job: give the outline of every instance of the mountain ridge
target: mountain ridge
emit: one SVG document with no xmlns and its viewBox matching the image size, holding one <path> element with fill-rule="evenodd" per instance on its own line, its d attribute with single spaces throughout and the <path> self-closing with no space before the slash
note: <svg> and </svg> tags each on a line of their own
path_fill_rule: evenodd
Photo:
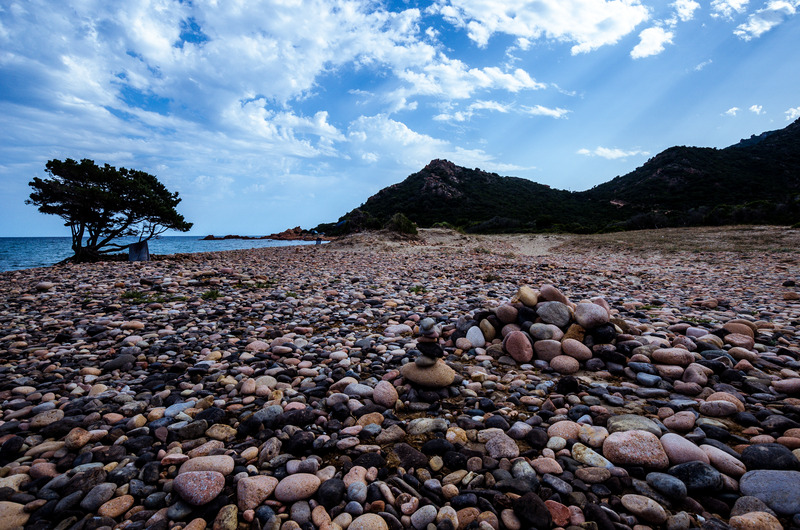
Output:
<svg viewBox="0 0 800 530">
<path fill-rule="evenodd" d="M 400 213 L 421 227 L 440 225 L 457 227 L 472 232 L 556 231 L 589 232 L 655 227 L 747 223 L 793 224 L 800 221 L 800 123 L 799 119 L 783 129 L 761 133 L 725 148 L 674 146 L 659 153 L 631 172 L 580 192 L 561 190 L 526 179 L 462 167 L 444 159 L 434 159 L 421 170 L 396 183 L 379 190 L 360 206 L 341 217 L 338 222 L 319 225 L 316 230 L 328 233 L 383 227 L 393 215 Z"/>
</svg>

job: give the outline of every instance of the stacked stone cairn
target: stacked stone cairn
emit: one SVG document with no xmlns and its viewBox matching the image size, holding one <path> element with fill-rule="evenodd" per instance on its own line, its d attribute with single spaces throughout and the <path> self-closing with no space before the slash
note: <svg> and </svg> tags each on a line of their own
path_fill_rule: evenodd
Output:
<svg viewBox="0 0 800 530">
<path fill-rule="evenodd" d="M 408 363 L 401 368 L 401 374 L 409 381 L 419 386 L 434 389 L 447 387 L 453 383 L 456 375 L 455 371 L 444 363 L 444 351 L 439 342 L 441 331 L 441 326 L 437 325 L 433 318 L 424 318 L 419 325 L 419 336 L 417 340 L 417 355 L 413 363 Z"/>
</svg>

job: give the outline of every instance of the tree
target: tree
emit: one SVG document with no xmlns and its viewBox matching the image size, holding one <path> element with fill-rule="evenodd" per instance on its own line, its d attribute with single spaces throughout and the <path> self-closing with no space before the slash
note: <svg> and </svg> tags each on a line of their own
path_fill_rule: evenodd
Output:
<svg viewBox="0 0 800 530">
<path fill-rule="evenodd" d="M 25 202 L 38 207 L 39 212 L 57 215 L 65 219 L 65 226 L 70 226 L 72 237 L 72 247 L 75 261 L 95 261 L 105 254 L 126 249 L 129 245 L 114 241 L 124 236 L 138 236 L 140 242 L 148 240 L 168 230 L 187 231 L 192 227 L 175 209 L 181 200 L 177 192 L 172 193 L 153 175 L 140 171 L 123 168 L 117 169 L 107 164 L 100 168 L 93 160 L 84 159 L 79 163 L 71 159 L 51 160 L 46 163 L 46 171 L 51 178 L 35 177 L 29 184 L 34 190 Z"/>
</svg>

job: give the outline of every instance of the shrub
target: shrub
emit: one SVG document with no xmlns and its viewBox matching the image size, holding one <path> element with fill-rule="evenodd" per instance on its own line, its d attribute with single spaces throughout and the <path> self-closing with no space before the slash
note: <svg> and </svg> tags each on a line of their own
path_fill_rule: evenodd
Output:
<svg viewBox="0 0 800 530">
<path fill-rule="evenodd" d="M 386 225 L 385 228 L 391 231 L 411 235 L 417 235 L 418 233 L 416 224 L 406 217 L 403 213 L 397 212 L 392 217 Z"/>
</svg>

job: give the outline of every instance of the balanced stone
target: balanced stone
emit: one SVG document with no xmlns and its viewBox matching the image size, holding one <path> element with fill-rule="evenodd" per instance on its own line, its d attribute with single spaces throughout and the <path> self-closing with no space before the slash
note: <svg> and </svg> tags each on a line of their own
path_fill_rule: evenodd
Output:
<svg viewBox="0 0 800 530">
<path fill-rule="evenodd" d="M 419 367 L 413 363 L 408 363 L 402 366 L 400 370 L 401 375 L 408 380 L 421 386 L 433 388 L 440 388 L 448 386 L 455 380 L 455 371 L 447 366 L 442 360 L 438 360 L 433 366 L 424 369 Z"/>
</svg>

